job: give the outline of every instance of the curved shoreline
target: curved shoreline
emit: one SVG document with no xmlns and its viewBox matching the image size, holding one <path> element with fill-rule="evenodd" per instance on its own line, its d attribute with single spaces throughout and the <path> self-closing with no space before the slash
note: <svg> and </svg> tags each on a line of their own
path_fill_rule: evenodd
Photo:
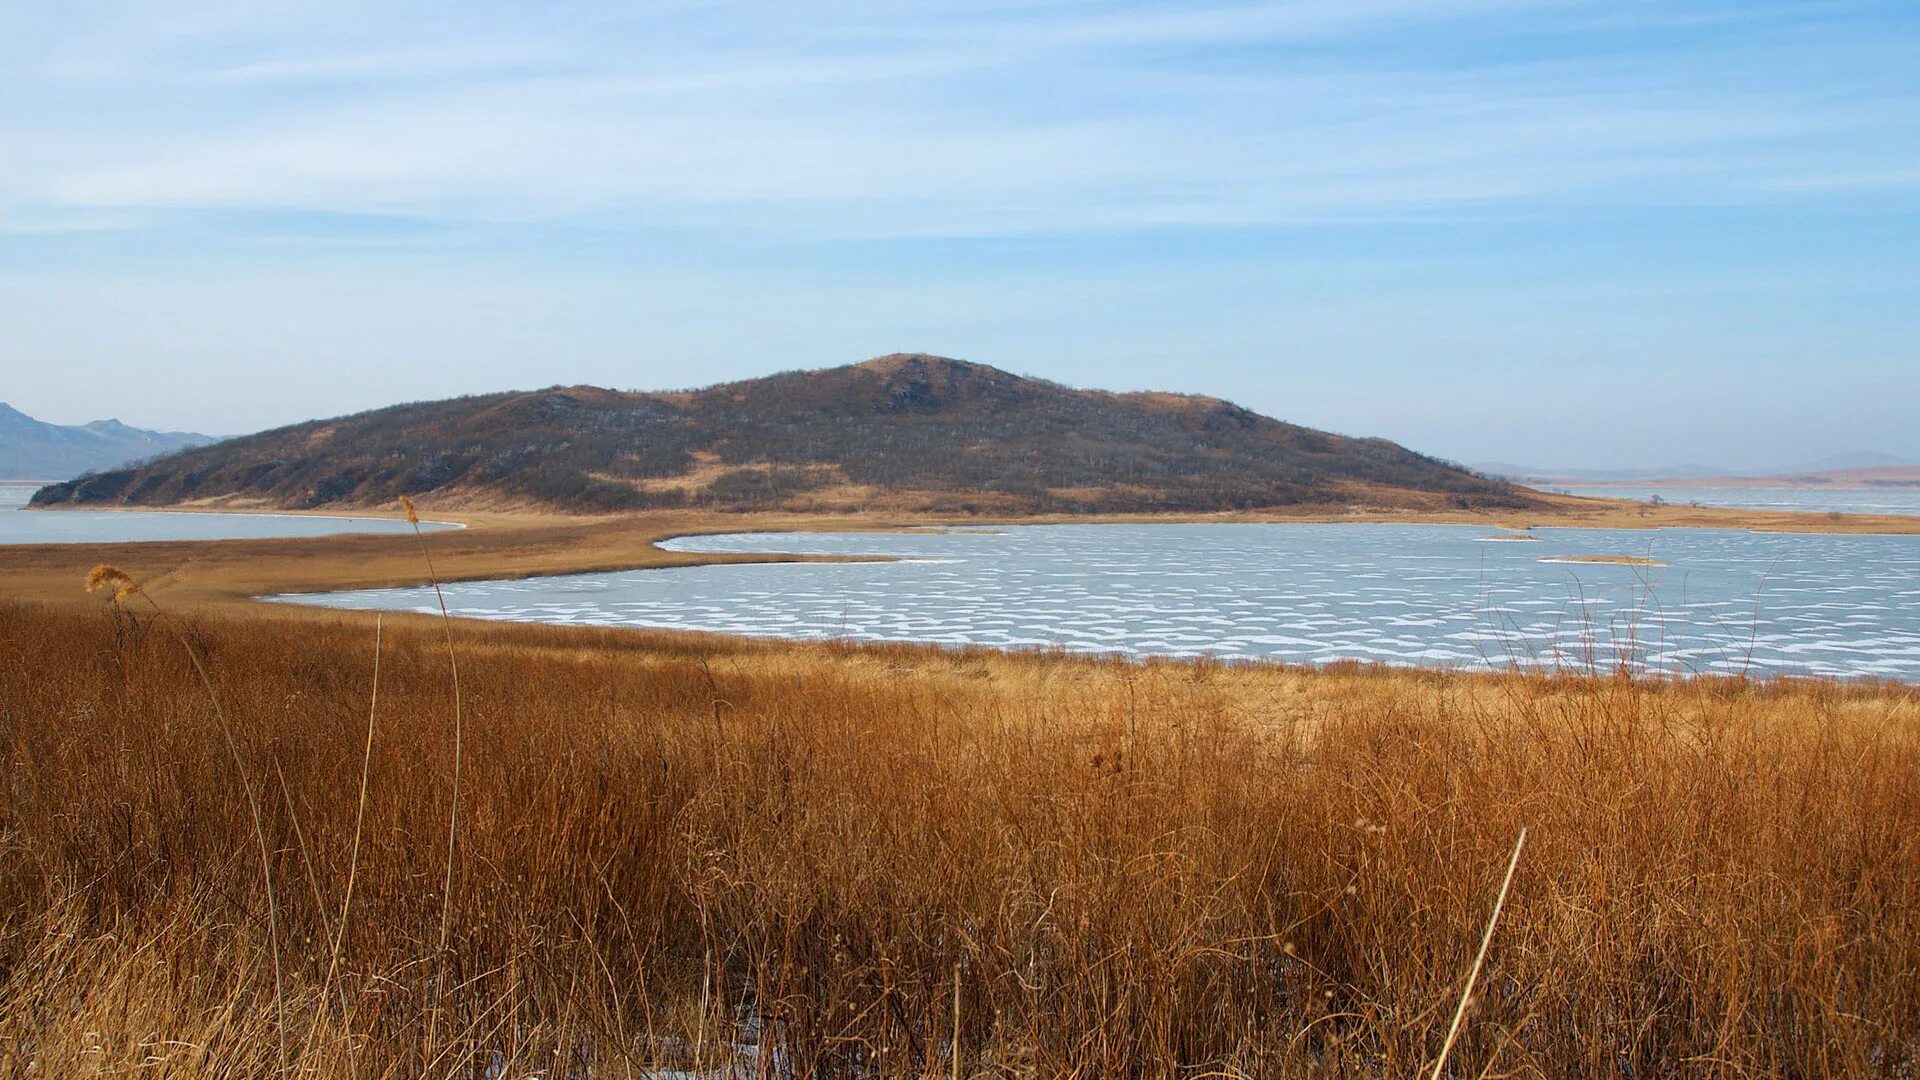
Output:
<svg viewBox="0 0 1920 1080">
<path fill-rule="evenodd" d="M 1699 603 L 1660 613 L 1660 644 L 1645 659 L 1663 674 L 1698 674 L 1726 667 L 1726 604 L 1746 605 L 1753 583 L 1741 575 L 1751 566 L 1779 562 L 1786 582 L 1867 581 L 1892 609 L 1863 628 L 1784 596 L 1753 629 L 1764 675 L 1920 681 L 1920 668 L 1889 627 L 1912 627 L 1912 612 L 1883 571 L 1914 565 L 1920 545 L 1871 539 L 1810 543 L 1777 534 L 1675 531 L 1643 538 L 1666 559 L 1603 552 L 1635 540 L 1619 533 L 1548 528 L 1534 550 L 1501 552 L 1492 569 L 1514 607 L 1493 617 L 1479 610 L 1489 560 L 1473 550 L 1484 529 L 1461 524 L 1322 529 L 1306 526 L 1180 525 L 1016 528 L 1009 543 L 920 540 L 924 529 L 859 532 L 701 532 L 662 537 L 655 545 L 665 554 L 793 564 L 791 570 L 685 566 L 569 576 L 555 582 L 496 580 L 449 585 L 445 600 L 456 614 L 478 620 L 734 635 L 798 642 L 882 643 L 1171 658 L 1211 656 L 1224 663 L 1322 664 L 1350 658 L 1397 667 L 1528 668 L 1531 658 L 1556 671 L 1598 640 L 1616 649 L 1619 628 L 1562 631 L 1594 616 L 1586 605 L 1622 588 L 1630 571 L 1650 590 L 1652 568 L 1687 567 L 1665 581 Z M 338 610 L 434 612 L 433 592 L 416 588 L 260 598 Z M 1576 605 L 1557 571 L 1590 564 L 1617 572 L 1579 575 L 1583 588 Z M 1392 567 L 1435 570 L 1400 581 L 1365 582 Z M 1652 599 L 1617 608 L 1634 624 Z M 913 570 L 916 563 L 972 563 L 972 567 Z M 1168 579 L 1133 579 L 1136 571 L 1167 570 Z M 872 566 L 813 566 L 821 558 Z M 1210 578 L 1191 589 L 1173 578 Z M 1114 584 L 1065 580 L 1105 576 Z"/>
<path fill-rule="evenodd" d="M 1455 524 L 1517 531 L 1528 527 L 1744 529 L 1767 532 L 1920 535 L 1920 517 L 1873 517 L 1757 512 L 1686 507 L 1647 507 L 1604 500 L 1556 497 L 1551 511 L 1520 514 L 1395 508 L 1303 508 L 1298 512 L 1227 513 L 1200 515 L 1054 515 L 1020 518 L 958 518 L 948 515 L 870 511 L 857 514 L 672 512 L 601 516 L 433 507 L 434 519 L 463 527 L 431 534 L 434 564 L 441 581 L 497 580 L 737 562 L 845 561 L 835 557 L 674 552 L 655 545 L 674 537 L 753 532 L 854 532 L 1055 524 L 1334 523 L 1374 524 Z M 183 607 L 245 610 L 285 617 L 295 606 L 254 602 L 260 595 L 419 586 L 430 582 L 415 536 L 407 532 L 262 539 L 18 545 L 0 549 L 0 597 L 53 604 L 98 603 L 81 592 L 80 583 L 93 564 L 113 563 L 149 584 L 156 597 Z M 235 507 L 168 508 L 185 512 L 249 512 Z M 378 510 L 355 516 L 389 517 Z"/>
</svg>

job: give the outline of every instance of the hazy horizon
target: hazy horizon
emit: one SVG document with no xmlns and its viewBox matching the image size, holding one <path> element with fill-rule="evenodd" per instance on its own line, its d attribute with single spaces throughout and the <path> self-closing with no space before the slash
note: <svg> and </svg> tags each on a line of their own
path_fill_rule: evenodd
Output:
<svg viewBox="0 0 1920 1080">
<path fill-rule="evenodd" d="M 0 309 L 7 317 L 0 399 L 51 423 L 117 418 L 140 427 L 227 435 L 411 400 L 571 383 L 660 390 L 923 350 L 1087 387 L 1208 393 L 1296 423 L 1393 440 L 1455 461 L 1620 469 L 1688 462 L 1757 469 L 1866 449 L 1920 459 L 1920 9 L 1900 3 L 1319 0 L 1188 5 L 1056 0 L 1003 4 L 665 3 L 644 8 L 338 4 L 321 11 L 233 9 L 207 0 L 155 8 L 88 3 L 10 12 L 0 58 Z"/>
</svg>

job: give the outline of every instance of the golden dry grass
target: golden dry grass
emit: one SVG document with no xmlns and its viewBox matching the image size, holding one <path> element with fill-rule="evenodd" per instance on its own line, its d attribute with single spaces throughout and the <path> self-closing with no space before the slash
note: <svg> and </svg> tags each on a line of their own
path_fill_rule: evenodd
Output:
<svg viewBox="0 0 1920 1080">
<path fill-rule="evenodd" d="M 273 1076 L 324 1077 L 622 1077 L 726 1063 L 803 1076 L 1409 1076 L 1433 1068 L 1520 829 L 1529 837 L 1446 1076 L 1911 1076 L 1920 1049 L 1920 718 L 1910 689 L 1705 681 L 1676 684 L 1335 669 L 1321 672 L 741 642 L 697 636 L 459 624 L 463 742 L 453 886 L 444 887 L 454 780 L 452 679 L 438 624 L 388 620 L 375 703 L 373 619 L 154 615 L 10 605 L 0 616 L 0 1076 Z"/>
</svg>

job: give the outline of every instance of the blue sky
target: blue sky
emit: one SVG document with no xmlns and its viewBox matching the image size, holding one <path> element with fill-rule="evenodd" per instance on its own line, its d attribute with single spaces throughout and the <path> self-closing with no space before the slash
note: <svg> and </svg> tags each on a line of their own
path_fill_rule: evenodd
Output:
<svg viewBox="0 0 1920 1080">
<path fill-rule="evenodd" d="M 672 388 L 906 350 L 938 351 L 1078 385 L 1210 392 L 1298 422 L 1398 440 L 1455 459 L 1600 466 L 1694 460 L 1757 467 L 1868 447 L 1920 459 L 1920 4 L 1679 0 L 1290 0 L 1278 3 L 963 2 L 547 4 L 0 3 L 0 400 L 61 423 L 114 415 L 136 424 L 227 433 L 412 399 L 566 382 Z"/>
</svg>

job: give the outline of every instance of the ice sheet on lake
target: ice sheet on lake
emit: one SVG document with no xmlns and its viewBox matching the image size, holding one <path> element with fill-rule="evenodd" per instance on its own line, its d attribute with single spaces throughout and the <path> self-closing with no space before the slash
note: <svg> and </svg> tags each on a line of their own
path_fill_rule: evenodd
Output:
<svg viewBox="0 0 1920 1080">
<path fill-rule="evenodd" d="M 736 534 L 679 538 L 662 545 L 677 551 L 893 556 L 898 562 L 737 564 L 451 585 L 445 592 L 454 613 L 483 618 L 692 629 L 814 640 L 899 641 L 1320 663 L 1349 659 L 1429 666 L 1609 669 L 1621 662 L 1661 672 L 1782 673 L 1920 680 L 1920 537 L 1751 533 L 1734 531 L 1539 529 L 1532 545 L 1484 544 L 1484 530 L 1469 526 L 1301 524 L 1037 525 L 982 532 Z M 385 590 L 283 598 L 342 607 L 432 610 L 432 596 L 419 590 Z M 1666 566 L 1538 561 L 1596 551 L 1630 551 Z"/>
</svg>

